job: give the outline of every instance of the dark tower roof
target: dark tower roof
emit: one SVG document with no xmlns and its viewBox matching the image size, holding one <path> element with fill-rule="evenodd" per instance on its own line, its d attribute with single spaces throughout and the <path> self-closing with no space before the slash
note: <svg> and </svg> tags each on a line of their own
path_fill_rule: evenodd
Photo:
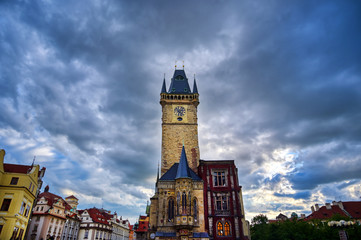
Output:
<svg viewBox="0 0 361 240">
<path fill-rule="evenodd" d="M 184 145 L 183 145 L 180 159 L 177 171 L 176 178 L 174 179 L 183 178 L 192 178 L 191 173 L 189 168 L 187 159 L 185 151 Z"/>
<path fill-rule="evenodd" d="M 184 70 L 178 70 L 176 69 L 174 73 L 173 77 L 171 80 L 171 82 L 168 93 L 186 94 L 190 94 L 191 92 L 187 77 Z"/>
<path fill-rule="evenodd" d="M 196 80 L 194 77 L 193 91 L 193 93 L 197 93 L 198 95 L 197 83 L 196 85 Z"/>
<path fill-rule="evenodd" d="M 165 79 L 164 77 L 162 88 L 161 93 L 166 93 L 166 86 Z"/>
</svg>

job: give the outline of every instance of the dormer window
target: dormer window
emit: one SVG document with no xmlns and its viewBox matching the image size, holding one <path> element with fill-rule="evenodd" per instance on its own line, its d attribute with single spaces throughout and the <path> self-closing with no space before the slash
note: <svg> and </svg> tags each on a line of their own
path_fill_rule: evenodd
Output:
<svg viewBox="0 0 361 240">
<path fill-rule="evenodd" d="M 178 81 L 183 81 L 184 80 L 183 76 L 180 75 L 176 77 L 175 80 Z"/>
</svg>

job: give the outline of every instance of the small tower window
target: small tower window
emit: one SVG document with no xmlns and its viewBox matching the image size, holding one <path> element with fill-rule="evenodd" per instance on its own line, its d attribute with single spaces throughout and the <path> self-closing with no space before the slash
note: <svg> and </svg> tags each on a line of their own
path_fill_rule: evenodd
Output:
<svg viewBox="0 0 361 240">
<path fill-rule="evenodd" d="M 193 216 L 195 221 L 197 221 L 198 217 L 197 216 L 197 199 L 194 199 L 193 202 Z"/>
<path fill-rule="evenodd" d="M 182 214 L 185 215 L 186 213 L 187 199 L 186 193 L 184 192 L 183 191 L 182 198 Z"/>
<path fill-rule="evenodd" d="M 180 75 L 175 78 L 176 81 L 180 81 L 184 80 L 183 76 L 180 76 Z"/>
<path fill-rule="evenodd" d="M 171 197 L 171 199 L 169 199 L 168 204 L 168 221 L 171 222 L 173 221 L 174 217 L 174 201 Z"/>
<path fill-rule="evenodd" d="M 188 89 L 186 88 L 184 88 L 184 92 L 188 92 Z"/>
</svg>

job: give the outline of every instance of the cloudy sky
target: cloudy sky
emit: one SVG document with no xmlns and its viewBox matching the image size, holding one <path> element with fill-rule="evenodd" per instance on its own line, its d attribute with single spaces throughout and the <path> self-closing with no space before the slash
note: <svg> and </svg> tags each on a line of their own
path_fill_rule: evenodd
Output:
<svg viewBox="0 0 361 240">
<path fill-rule="evenodd" d="M 50 1 L 9 1 L 0 2 L 0 147 L 6 150 L 5 163 L 30 164 L 36 155 L 36 163 L 47 168 L 43 186 L 50 185 L 50 191 L 63 196 L 73 194 L 80 199 L 80 208 L 101 207 L 114 211 L 133 222 L 137 216 L 144 213 L 146 203 L 154 190 L 154 183 L 161 150 L 161 109 L 159 98 L 164 73 L 168 87 L 173 73 L 176 59 L 180 67 L 185 61 L 185 71 L 192 84 L 195 73 L 200 95 L 200 104 L 198 108 L 201 159 L 234 159 L 238 168 L 240 183 L 243 187 L 244 201 L 247 220 L 262 212 L 272 219 L 281 212 L 288 215 L 292 212 L 309 214 L 311 205 L 336 200 L 350 201 L 361 200 L 361 1 L 161 1 Z"/>
</svg>

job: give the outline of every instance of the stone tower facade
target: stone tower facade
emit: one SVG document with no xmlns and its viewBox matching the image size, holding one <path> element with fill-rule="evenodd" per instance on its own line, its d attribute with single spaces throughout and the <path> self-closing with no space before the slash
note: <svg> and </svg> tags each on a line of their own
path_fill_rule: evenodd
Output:
<svg viewBox="0 0 361 240">
<path fill-rule="evenodd" d="M 150 239 L 163 240 L 167 239 L 192 240 L 208 240 L 209 236 L 205 229 L 204 206 L 204 184 L 202 179 L 189 167 L 184 146 L 182 146 L 180 159 L 178 163 L 173 164 L 171 168 L 157 180 L 155 194 L 151 199 L 149 224 L 150 226 Z"/>
<path fill-rule="evenodd" d="M 238 172 L 233 160 L 226 160 L 208 161 L 200 160 L 200 155 L 198 141 L 198 126 L 197 109 L 199 102 L 198 90 L 195 80 L 191 91 L 184 70 L 175 70 L 168 92 L 164 79 L 162 88 L 160 103 L 162 107 L 162 142 L 161 165 L 161 177 L 158 173 L 154 196 L 152 197 L 149 212 L 149 238 L 159 240 L 171 239 L 184 240 L 206 240 L 210 239 L 233 240 L 249 240 L 248 225 L 245 221 L 241 188 L 238 184 Z"/>
<path fill-rule="evenodd" d="M 183 144 L 184 144 L 188 158 L 190 168 L 196 172 L 199 164 L 199 160 L 200 156 L 198 140 L 198 128 L 197 107 L 199 103 L 199 97 L 196 83 L 194 79 L 193 91 L 190 90 L 189 84 L 184 70 L 175 70 L 168 92 L 166 89 L 165 79 L 163 82 L 162 90 L 160 95 L 160 103 L 162 107 L 162 141 L 161 164 L 161 175 L 168 171 L 173 164 L 179 161 Z"/>
</svg>

